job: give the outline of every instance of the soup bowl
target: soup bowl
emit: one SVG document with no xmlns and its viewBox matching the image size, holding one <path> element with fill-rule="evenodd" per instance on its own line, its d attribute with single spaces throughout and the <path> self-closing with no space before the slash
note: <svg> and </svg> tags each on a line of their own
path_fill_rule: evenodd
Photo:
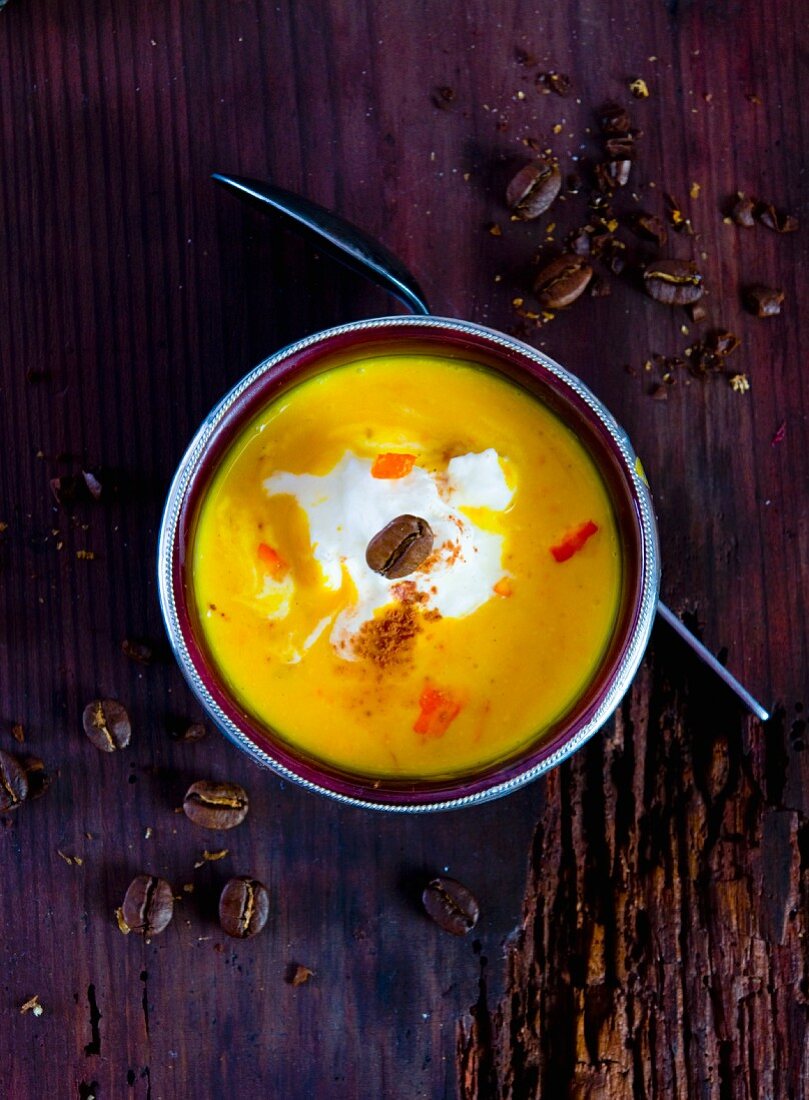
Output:
<svg viewBox="0 0 809 1100">
<path fill-rule="evenodd" d="M 579 379 L 542 353 L 506 335 L 466 321 L 436 317 L 391 316 L 342 325 L 298 341 L 265 360 L 238 383 L 208 416 L 183 456 L 170 488 L 160 530 L 158 557 L 159 598 L 170 643 L 183 674 L 207 715 L 232 743 L 279 776 L 345 803 L 389 811 L 420 812 L 462 807 L 502 796 L 528 783 L 566 759 L 600 729 L 615 710 L 631 682 L 647 646 L 657 608 L 660 576 L 658 540 L 651 498 L 642 467 L 626 435 L 612 415 Z M 475 365 L 509 382 L 547 409 L 572 432 L 600 474 L 614 517 L 620 556 L 620 587 L 614 624 L 597 665 L 564 712 L 511 754 L 459 774 L 395 776 L 336 766 L 295 746 L 293 713 L 284 736 L 242 702 L 222 672 L 206 639 L 194 584 L 194 541 L 201 509 L 216 474 L 237 439 L 265 408 L 301 383 L 343 365 L 377 357 L 422 354 Z M 531 667 L 532 653 L 528 649 L 519 656 Z"/>
</svg>

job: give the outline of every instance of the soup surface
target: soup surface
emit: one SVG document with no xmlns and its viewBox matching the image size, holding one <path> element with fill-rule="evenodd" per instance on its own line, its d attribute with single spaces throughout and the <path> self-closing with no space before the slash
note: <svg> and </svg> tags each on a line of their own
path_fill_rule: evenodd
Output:
<svg viewBox="0 0 809 1100">
<path fill-rule="evenodd" d="M 616 525 L 604 484 L 584 448 L 555 414 L 517 386 L 474 363 L 399 353 L 335 367 L 294 387 L 271 404 L 239 435 L 217 470 L 200 506 L 190 559 L 194 597 L 207 649 L 230 691 L 245 709 L 298 752 L 354 775 L 419 779 L 459 776 L 509 758 L 548 729 L 574 702 L 604 654 L 616 619 L 621 583 L 621 558 Z"/>
</svg>

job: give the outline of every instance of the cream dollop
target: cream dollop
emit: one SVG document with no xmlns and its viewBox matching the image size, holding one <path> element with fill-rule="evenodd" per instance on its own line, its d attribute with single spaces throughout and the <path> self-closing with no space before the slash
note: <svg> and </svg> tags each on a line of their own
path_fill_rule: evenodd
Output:
<svg viewBox="0 0 809 1100">
<path fill-rule="evenodd" d="M 504 575 L 502 560 L 503 536 L 478 526 L 461 508 L 506 510 L 513 496 L 497 452 L 492 449 L 463 455 L 451 459 L 444 474 L 434 473 L 416 465 L 406 476 L 396 479 L 374 478 L 371 473 L 372 461 L 347 452 L 332 470 L 324 475 L 276 473 L 262 483 L 267 495 L 290 494 L 307 515 L 312 555 L 321 567 L 325 587 L 338 591 L 349 577 L 357 594 L 354 601 L 335 616 L 329 640 L 341 655 L 351 660 L 353 639 L 364 623 L 396 598 L 395 588 L 402 580 L 388 579 L 372 570 L 366 563 L 366 547 L 373 536 L 399 515 L 412 514 L 427 520 L 434 533 L 434 550 L 423 566 L 405 579 L 413 584 L 424 609 L 437 611 L 442 617 L 463 617 L 475 611 L 493 596 L 493 587 Z M 278 609 L 286 613 L 287 600 Z"/>
</svg>

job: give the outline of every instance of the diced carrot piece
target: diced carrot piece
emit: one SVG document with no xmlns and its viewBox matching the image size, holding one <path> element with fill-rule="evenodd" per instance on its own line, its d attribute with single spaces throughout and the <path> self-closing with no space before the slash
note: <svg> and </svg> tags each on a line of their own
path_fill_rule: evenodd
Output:
<svg viewBox="0 0 809 1100">
<path fill-rule="evenodd" d="M 460 712 L 462 708 L 462 702 L 448 690 L 439 688 L 427 682 L 419 699 L 420 713 L 413 727 L 414 731 L 432 737 L 439 737 L 443 735 Z"/>
<path fill-rule="evenodd" d="M 599 528 L 592 520 L 588 520 L 570 532 L 556 545 L 551 548 L 551 553 L 556 561 L 561 563 L 567 560 L 580 550 L 592 536 L 596 534 Z"/>
<path fill-rule="evenodd" d="M 267 544 L 263 542 L 258 545 L 258 555 L 259 559 L 273 578 L 279 580 L 285 575 L 288 570 L 288 565 L 276 550 Z"/>
<path fill-rule="evenodd" d="M 401 453 L 383 453 L 376 456 L 371 469 L 372 476 L 379 479 L 398 479 L 408 475 L 414 466 L 416 455 Z"/>
<path fill-rule="evenodd" d="M 493 589 L 496 594 L 503 597 L 508 597 L 512 595 L 513 591 L 511 582 L 508 577 L 503 577 L 493 585 Z"/>
</svg>

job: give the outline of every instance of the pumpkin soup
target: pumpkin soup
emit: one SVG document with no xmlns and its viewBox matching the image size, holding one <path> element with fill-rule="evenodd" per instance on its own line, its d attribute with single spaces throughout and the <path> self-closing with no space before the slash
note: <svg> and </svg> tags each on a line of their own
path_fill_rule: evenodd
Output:
<svg viewBox="0 0 809 1100">
<path fill-rule="evenodd" d="M 396 354 L 333 367 L 283 393 L 243 430 L 222 461 L 200 505 L 190 560 L 194 596 L 204 640 L 220 676 L 243 707 L 299 753 L 359 776 L 428 779 L 466 774 L 508 759 L 542 735 L 577 699 L 603 656 L 616 619 L 621 583 L 621 557 L 616 525 L 604 483 L 583 446 L 553 412 L 517 386 L 481 366 L 433 356 Z"/>
</svg>

